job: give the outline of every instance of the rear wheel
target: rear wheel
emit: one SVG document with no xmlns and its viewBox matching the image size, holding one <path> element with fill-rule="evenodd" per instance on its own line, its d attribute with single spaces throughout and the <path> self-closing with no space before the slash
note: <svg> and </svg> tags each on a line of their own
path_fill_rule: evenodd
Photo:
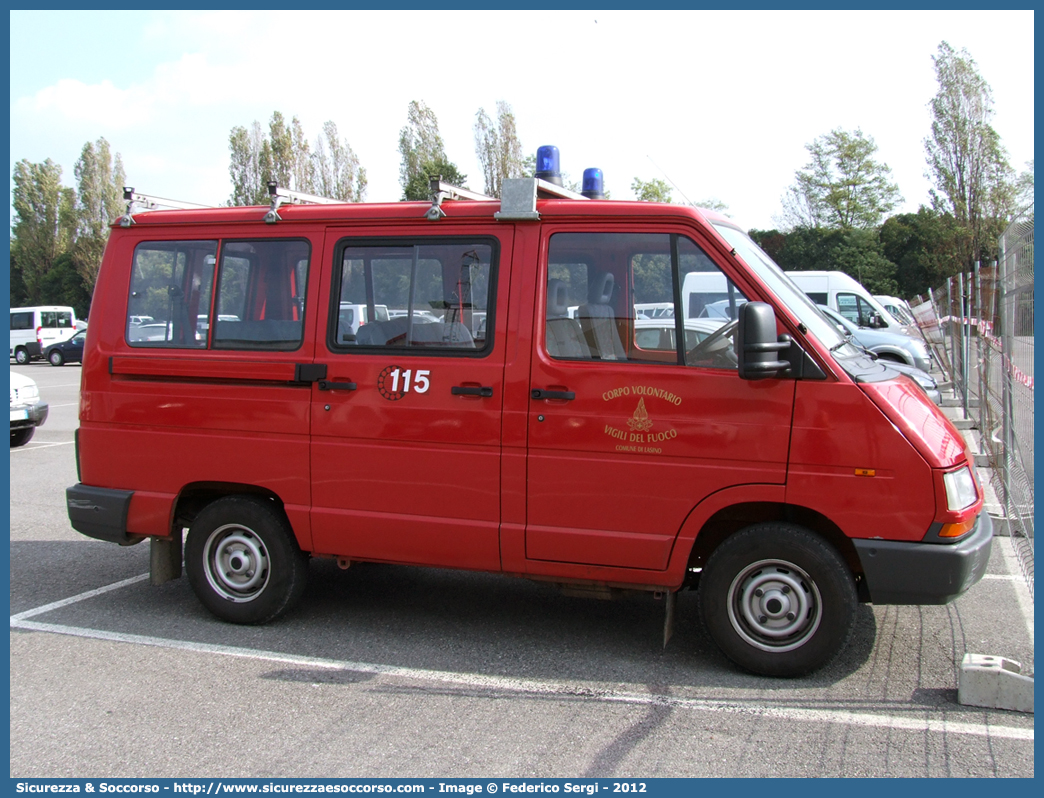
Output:
<svg viewBox="0 0 1044 798">
<path fill-rule="evenodd" d="M 190 583 L 199 600 L 217 617 L 234 623 L 259 624 L 272 620 L 287 611 L 302 593 L 307 579 L 308 555 L 300 550 L 285 515 L 272 502 L 245 496 L 231 496 L 213 502 L 201 511 L 190 527 L 186 543 L 185 564 Z"/>
<path fill-rule="evenodd" d="M 35 432 L 35 427 L 33 426 L 11 430 L 11 447 L 18 447 L 26 444 L 31 440 Z"/>
<path fill-rule="evenodd" d="M 30 356 L 26 348 L 22 347 L 18 347 L 15 351 L 15 360 L 18 365 L 27 365 L 30 361 Z"/>
<path fill-rule="evenodd" d="M 725 540 L 712 554 L 700 578 L 699 603 L 702 620 L 714 640 L 726 655 L 743 668 L 762 675 L 788 677 L 805 675 L 826 665 L 844 649 L 851 634 L 858 601 L 853 578 L 847 564 L 830 545 L 806 529 L 782 522 L 753 525 Z"/>
<path fill-rule="evenodd" d="M 64 365 L 65 360 L 63 355 L 60 350 L 55 349 L 49 354 L 48 359 L 51 365 L 56 367 Z"/>
</svg>

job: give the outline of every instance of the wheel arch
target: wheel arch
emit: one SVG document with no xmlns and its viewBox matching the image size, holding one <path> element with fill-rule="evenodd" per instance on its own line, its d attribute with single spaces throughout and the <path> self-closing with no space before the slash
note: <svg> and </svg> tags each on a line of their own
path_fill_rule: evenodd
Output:
<svg viewBox="0 0 1044 798">
<path fill-rule="evenodd" d="M 847 564 L 856 582 L 857 593 L 861 602 L 870 601 L 858 554 L 850 538 L 828 517 L 808 507 L 777 501 L 746 501 L 728 505 L 717 510 L 703 523 L 695 537 L 687 562 L 687 582 L 694 587 L 700 571 L 712 553 L 722 542 L 736 533 L 754 524 L 768 522 L 787 522 L 802 527 L 819 536 L 833 547 Z"/>
<path fill-rule="evenodd" d="M 870 349 L 882 359 L 894 360 L 912 366 L 914 365 L 912 356 L 908 353 L 898 348 L 887 346 L 881 346 Z"/>
<path fill-rule="evenodd" d="M 172 514 L 172 530 L 179 530 L 189 526 L 198 514 L 207 506 L 217 500 L 229 496 L 250 496 L 272 502 L 285 516 L 286 512 L 284 503 L 280 496 L 271 490 L 260 486 L 242 483 L 222 482 L 195 482 L 184 486 L 175 499 Z"/>
</svg>

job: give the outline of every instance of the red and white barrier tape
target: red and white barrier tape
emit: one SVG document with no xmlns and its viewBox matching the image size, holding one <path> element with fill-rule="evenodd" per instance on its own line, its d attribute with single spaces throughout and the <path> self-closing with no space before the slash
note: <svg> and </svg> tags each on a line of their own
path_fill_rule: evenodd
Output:
<svg viewBox="0 0 1044 798">
<path fill-rule="evenodd" d="M 970 317 L 946 316 L 938 319 L 938 323 L 950 323 L 965 324 L 979 328 L 980 334 L 1002 358 L 1002 363 L 1013 379 L 1032 390 L 1034 389 L 1034 379 L 1032 375 L 1028 375 L 1016 366 L 1004 351 L 1001 341 L 993 334 L 992 323 L 986 320 Z"/>
</svg>

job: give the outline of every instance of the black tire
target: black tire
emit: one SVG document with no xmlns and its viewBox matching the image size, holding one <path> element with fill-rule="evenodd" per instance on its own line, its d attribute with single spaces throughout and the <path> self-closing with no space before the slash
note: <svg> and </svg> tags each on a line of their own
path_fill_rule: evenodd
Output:
<svg viewBox="0 0 1044 798">
<path fill-rule="evenodd" d="M 26 348 L 22 347 L 18 347 L 15 351 L 15 360 L 17 365 L 28 365 L 30 362 L 30 356 Z"/>
<path fill-rule="evenodd" d="M 282 511 L 269 501 L 246 496 L 229 496 L 213 502 L 201 511 L 191 525 L 186 542 L 185 567 L 193 591 L 208 610 L 222 620 L 243 624 L 263 624 L 276 618 L 288 610 L 304 591 L 308 572 L 308 555 L 300 550 L 289 523 Z"/>
<path fill-rule="evenodd" d="M 699 580 L 699 613 L 713 640 L 732 661 L 755 674 L 778 677 L 800 677 L 826 666 L 845 648 L 852 633 L 858 600 L 854 580 L 846 563 L 833 547 L 807 529 L 786 523 L 764 523 L 751 526 L 724 540 L 709 558 Z"/>
<path fill-rule="evenodd" d="M 17 429 L 11 431 L 11 448 L 22 446 L 28 443 L 32 438 L 35 432 L 35 426 L 30 426 Z"/>
<path fill-rule="evenodd" d="M 50 352 L 48 359 L 51 365 L 57 367 L 64 365 L 65 360 L 63 355 L 60 350 L 55 349 Z"/>
</svg>

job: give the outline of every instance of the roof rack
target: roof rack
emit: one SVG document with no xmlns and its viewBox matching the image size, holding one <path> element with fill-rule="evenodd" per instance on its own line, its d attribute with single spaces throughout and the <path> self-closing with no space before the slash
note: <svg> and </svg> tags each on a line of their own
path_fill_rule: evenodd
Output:
<svg viewBox="0 0 1044 798">
<path fill-rule="evenodd" d="M 197 209 L 213 207 L 205 205 L 174 200 L 137 193 L 133 187 L 124 187 L 124 200 L 128 202 L 126 214 L 118 220 L 121 226 L 128 227 L 134 224 L 133 214 L 146 210 L 152 210 L 162 207 L 177 209 Z"/>
<path fill-rule="evenodd" d="M 502 185 L 501 210 L 493 215 L 497 220 L 535 220 L 540 218 L 536 210 L 536 200 L 554 198 L 581 200 L 590 198 L 540 178 L 510 178 L 504 180 Z M 481 194 L 443 182 L 440 176 L 430 178 L 432 206 L 424 215 L 429 220 L 436 221 L 446 215 L 440 204 L 447 199 L 457 199 L 481 201 L 497 201 L 497 198 Z"/>
<path fill-rule="evenodd" d="M 442 201 L 449 199 L 459 199 L 481 201 L 496 201 L 496 198 L 474 192 L 443 182 L 441 176 L 430 178 L 429 185 L 433 205 L 424 215 L 429 221 L 436 221 L 446 215 L 441 206 Z"/>
<path fill-rule="evenodd" d="M 278 213 L 278 208 L 285 204 L 343 204 L 344 200 L 333 199 L 282 188 L 278 186 L 277 182 L 271 181 L 267 184 L 271 200 L 271 206 L 264 218 L 265 223 L 273 224 L 282 220 Z"/>
<path fill-rule="evenodd" d="M 536 209 L 536 199 L 557 198 L 579 200 L 588 200 L 588 197 L 542 179 L 535 178 L 516 178 L 504 179 L 502 187 L 501 210 L 493 215 L 496 220 L 538 220 L 540 216 Z"/>
</svg>

